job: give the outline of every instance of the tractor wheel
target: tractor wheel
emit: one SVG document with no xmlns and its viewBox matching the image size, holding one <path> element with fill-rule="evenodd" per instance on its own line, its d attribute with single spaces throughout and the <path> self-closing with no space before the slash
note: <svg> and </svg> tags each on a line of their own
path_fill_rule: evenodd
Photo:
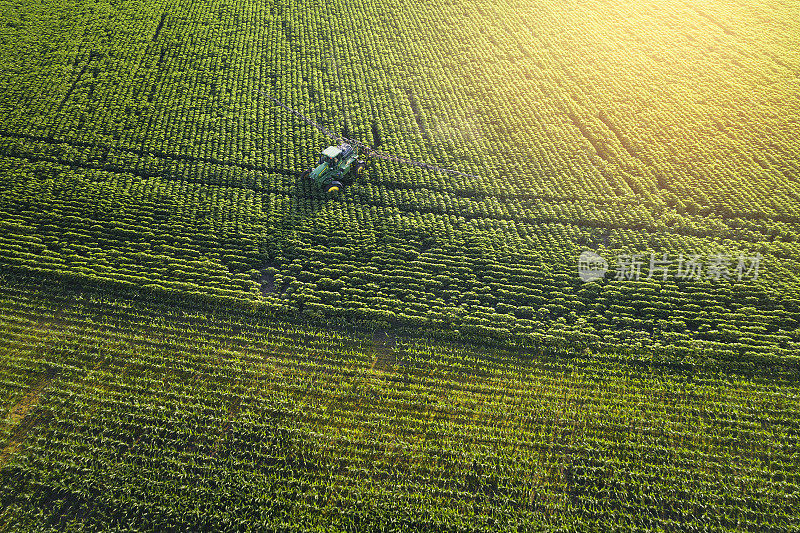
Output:
<svg viewBox="0 0 800 533">
<path fill-rule="evenodd" d="M 358 161 L 356 164 L 355 172 L 357 178 L 363 175 L 365 171 L 366 164 L 364 162 Z"/>
<path fill-rule="evenodd" d="M 332 181 L 327 190 L 327 193 L 332 194 L 334 194 L 338 192 L 342 187 L 342 183 L 338 181 Z"/>
</svg>

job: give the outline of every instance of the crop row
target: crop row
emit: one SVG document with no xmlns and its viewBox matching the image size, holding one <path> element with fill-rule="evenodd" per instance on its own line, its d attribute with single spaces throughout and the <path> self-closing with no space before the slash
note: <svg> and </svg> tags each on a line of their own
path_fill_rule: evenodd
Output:
<svg viewBox="0 0 800 533">
<path fill-rule="evenodd" d="M 359 516 L 349 505 L 359 499 L 378 503 L 394 497 L 395 506 L 377 511 L 376 520 L 437 507 L 445 522 L 466 519 L 465 506 L 474 508 L 473 521 L 502 516 L 496 527 L 511 527 L 517 521 L 546 524 L 569 511 L 607 525 L 637 518 L 655 526 L 702 519 L 727 527 L 731 518 L 754 527 L 790 528 L 789 512 L 799 498 L 794 449 L 798 440 L 796 386 L 701 374 L 640 373 L 622 364 L 568 359 L 536 362 L 527 368 L 497 352 L 495 359 L 456 345 L 419 344 L 398 338 L 395 347 L 379 340 L 304 329 L 267 320 L 252 320 L 239 336 L 230 334 L 242 319 L 177 308 L 139 305 L 91 293 L 40 289 L 5 283 L 2 293 L 3 365 L 18 382 L 4 384 L 7 413 L 41 386 L 25 418 L 26 432 L 9 428 L 18 445 L 15 455 L 4 459 L 1 494 L 13 524 L 24 525 L 30 508 L 49 499 L 66 503 L 51 507 L 44 519 L 99 527 L 128 520 L 151 529 L 166 519 L 195 528 L 199 515 L 275 526 L 279 517 L 269 502 L 285 501 L 287 517 L 301 524 L 313 511 L 338 524 L 324 509 L 340 508 L 343 518 Z M 377 371 L 372 366 L 387 351 L 399 355 L 400 364 Z M 420 522 L 433 528 L 433 516 Z"/>
<path fill-rule="evenodd" d="M 202 293 L 249 302 L 323 322 L 336 314 L 350 321 L 460 330 L 461 335 L 519 339 L 574 347 L 632 345 L 650 339 L 685 353 L 703 345 L 735 359 L 748 352 L 790 354 L 796 345 L 797 300 L 790 285 L 792 270 L 779 261 L 794 248 L 759 243 L 756 250 L 766 255 L 762 272 L 766 282 L 722 283 L 641 281 L 582 285 L 574 271 L 581 239 L 599 238 L 604 230 L 580 228 L 564 218 L 553 223 L 515 220 L 467 219 L 462 216 L 397 211 L 391 204 L 365 207 L 358 199 L 329 203 L 249 190 L 184 183 L 179 187 L 161 179 L 103 172 L 68 171 L 58 164 L 11 165 L 2 207 L 5 213 L 2 257 L 5 264 L 19 271 L 64 274 L 111 288 L 146 286 L 173 294 Z M 643 250 L 657 244 L 636 230 L 612 230 L 609 250 L 628 242 Z M 721 243 L 711 238 L 680 243 L 677 237 L 665 244 L 687 254 L 704 244 L 717 250 Z"/>
<path fill-rule="evenodd" d="M 792 71 L 759 50 L 745 54 L 738 46 L 717 56 L 700 43 L 726 36 L 703 15 L 684 6 L 667 16 L 616 5 L 603 14 L 577 9 L 567 26 L 520 4 L 511 9 L 479 2 L 463 11 L 444 2 L 434 7 L 332 4 L 321 11 L 304 5 L 176 6 L 164 1 L 141 11 L 120 9 L 113 21 L 93 16 L 83 31 L 57 50 L 50 49 L 28 67 L 41 75 L 32 91 L 25 71 L 9 71 L 9 98 L 3 101 L 4 123 L 12 132 L 82 142 L 97 139 L 118 147 L 292 170 L 303 169 L 319 149 L 320 137 L 266 100 L 261 91 L 274 95 L 335 129 L 401 154 L 481 174 L 474 183 L 410 169 L 381 168 L 378 176 L 435 189 L 454 186 L 461 191 L 628 200 L 633 197 L 692 211 L 710 209 L 745 218 L 759 212 L 770 217 L 793 216 L 795 187 L 785 177 L 796 171 L 793 139 L 779 98 L 752 106 L 752 95 L 767 83 L 787 92 L 783 78 Z M 665 99 L 657 85 L 642 86 L 642 75 L 670 83 L 677 71 L 699 75 L 692 88 L 680 88 Z M 628 35 L 602 31 L 607 19 L 625 19 Z M 720 93 L 701 107 L 692 105 L 699 89 Z M 631 48 L 629 40 L 658 42 L 665 50 Z M 49 15 L 66 26 L 77 23 L 66 9 Z M 678 22 L 688 16 L 699 25 L 687 34 Z M 44 97 L 24 99 L 19 87 Z M 41 47 L 59 36 L 53 27 Z M 428 33 L 427 26 L 446 27 L 449 31 Z M 733 118 L 736 113 L 749 119 L 742 125 Z M 771 142 L 757 141 L 768 130 Z M 677 60 L 683 55 L 695 59 L 685 64 Z M 9 48 L 7 56 L 15 58 L 20 52 Z M 28 37 L 21 27 L 11 34 Z M 45 91 L 48 82 L 58 90 Z"/>
</svg>

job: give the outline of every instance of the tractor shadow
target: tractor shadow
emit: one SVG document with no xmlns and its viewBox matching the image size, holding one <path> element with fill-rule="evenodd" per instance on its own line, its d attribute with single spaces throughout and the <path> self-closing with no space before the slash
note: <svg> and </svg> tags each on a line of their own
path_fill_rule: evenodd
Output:
<svg viewBox="0 0 800 533">
<path fill-rule="evenodd" d="M 297 258 L 305 264 L 313 254 L 310 250 L 316 246 L 343 245 L 343 239 L 340 229 L 341 205 L 346 203 L 350 182 L 343 182 L 344 187 L 339 193 L 331 195 L 317 188 L 313 182 L 296 172 L 288 179 L 284 188 L 272 192 L 269 208 L 270 212 L 266 213 L 266 225 L 261 248 L 268 250 L 269 260 L 257 266 L 258 273 L 256 279 L 262 295 L 283 295 L 287 288 L 287 284 L 278 282 L 276 276 L 280 272 L 285 273 L 286 266 Z"/>
</svg>

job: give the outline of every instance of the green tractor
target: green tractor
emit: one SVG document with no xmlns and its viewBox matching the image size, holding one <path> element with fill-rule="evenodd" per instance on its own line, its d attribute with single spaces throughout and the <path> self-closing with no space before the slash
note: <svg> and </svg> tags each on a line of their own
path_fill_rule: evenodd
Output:
<svg viewBox="0 0 800 533">
<path fill-rule="evenodd" d="M 311 167 L 303 173 L 304 177 L 312 181 L 317 188 L 331 194 L 335 194 L 343 187 L 343 183 L 352 184 L 358 177 L 362 175 L 366 167 L 366 163 L 358 159 L 358 149 L 343 142 L 340 146 L 329 146 L 322 153 L 315 167 Z"/>
<path fill-rule="evenodd" d="M 367 164 L 358 158 L 358 148 L 362 150 L 364 155 L 370 157 L 418 167 L 424 169 L 470 178 L 481 179 L 476 175 L 443 168 L 423 162 L 403 158 L 376 149 L 356 139 L 349 139 L 333 133 L 298 111 L 289 107 L 275 98 L 260 91 L 265 96 L 277 105 L 291 113 L 329 138 L 338 145 L 328 146 L 322 153 L 315 167 L 311 167 L 302 173 L 303 177 L 312 181 L 316 187 L 330 194 L 335 194 L 340 191 L 343 186 L 343 182 L 349 185 L 364 173 Z"/>
</svg>

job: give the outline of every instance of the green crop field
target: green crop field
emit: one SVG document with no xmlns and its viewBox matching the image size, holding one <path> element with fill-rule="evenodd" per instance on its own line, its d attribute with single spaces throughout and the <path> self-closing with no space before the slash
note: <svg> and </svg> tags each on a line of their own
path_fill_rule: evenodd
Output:
<svg viewBox="0 0 800 533">
<path fill-rule="evenodd" d="M 744 531 L 798 531 L 800 520 L 800 4 L 797 0 L 593 0 L 267 1 L 0 0 L 0 531 Z M 278 104 L 274 99 L 336 134 L 395 156 L 455 171 L 443 172 L 367 156 L 369 171 L 332 196 L 300 176 L 333 141 Z"/>
</svg>

